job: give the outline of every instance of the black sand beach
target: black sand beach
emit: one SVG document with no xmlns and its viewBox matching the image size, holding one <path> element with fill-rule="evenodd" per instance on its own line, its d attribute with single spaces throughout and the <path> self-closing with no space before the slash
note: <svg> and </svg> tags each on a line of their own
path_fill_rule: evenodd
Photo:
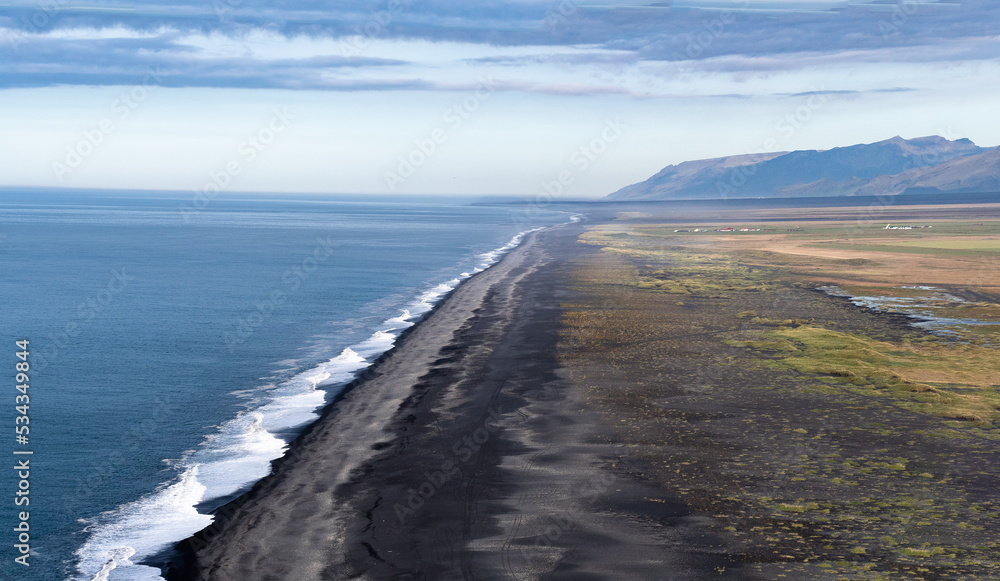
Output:
<svg viewBox="0 0 1000 581">
<path fill-rule="evenodd" d="M 900 498 L 959 500 L 977 511 L 948 513 L 943 518 L 984 526 L 997 478 L 982 467 L 998 459 L 997 446 L 931 437 L 939 421 L 844 391 L 801 389 L 812 379 L 763 367 L 758 356 L 721 339 L 735 324 L 749 330 L 754 323 L 736 321 L 737 311 L 751 307 L 775 315 L 825 319 L 891 339 L 913 331 L 900 317 L 879 315 L 804 288 L 783 287 L 770 293 L 737 292 L 728 299 L 686 297 L 683 302 L 633 288 L 615 290 L 609 280 L 630 276 L 596 247 L 577 242 L 584 225 L 572 224 L 532 234 L 498 264 L 464 283 L 394 348 L 275 463 L 274 473 L 221 510 L 215 525 L 179 546 L 187 554 L 183 567 L 170 571 L 170 580 L 303 581 L 338 579 L 570 579 L 574 580 L 821 579 L 972 579 L 996 570 L 991 563 L 940 572 L 900 559 L 891 547 L 911 539 L 935 540 L 922 523 L 922 507 L 904 514 L 891 507 Z M 858 464 L 883 457 L 908 456 L 917 474 L 860 470 Z M 813 499 L 831 501 L 825 513 Z M 831 573 L 853 570 L 858 575 L 837 577 Z"/>
<path fill-rule="evenodd" d="M 401 341 L 370 377 L 356 387 L 299 440 L 270 476 L 223 510 L 217 524 L 181 547 L 190 551 L 186 569 L 172 571 L 171 579 L 255 580 L 539 578 L 606 579 L 623 577 L 663 579 L 666 570 L 714 573 L 727 563 L 723 556 L 714 554 L 713 540 L 679 504 L 663 503 L 657 517 L 677 523 L 669 538 L 651 534 L 644 525 L 615 517 L 618 510 L 655 491 L 615 474 L 625 455 L 619 444 L 610 444 L 600 420 L 584 407 L 557 372 L 556 351 L 561 302 L 569 297 L 564 278 L 569 264 L 580 252 L 594 252 L 575 243 L 581 227 L 566 226 L 535 234 L 495 266 L 467 282 Z"/>
</svg>

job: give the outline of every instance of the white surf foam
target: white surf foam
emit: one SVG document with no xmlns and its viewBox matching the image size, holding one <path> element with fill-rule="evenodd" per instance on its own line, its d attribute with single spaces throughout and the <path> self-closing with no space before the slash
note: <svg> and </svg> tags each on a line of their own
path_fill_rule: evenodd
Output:
<svg viewBox="0 0 1000 581">
<path fill-rule="evenodd" d="M 269 474 L 271 462 L 287 450 L 286 441 L 274 436 L 315 421 L 327 399 L 379 356 L 392 348 L 399 334 L 393 332 L 413 325 L 415 319 L 429 311 L 464 280 L 496 263 L 504 254 L 519 245 L 527 234 L 541 228 L 518 233 L 505 245 L 474 257 L 475 268 L 423 292 L 397 316 L 385 320 L 381 328 L 363 341 L 345 349 L 338 355 L 278 384 L 247 391 L 264 403 L 222 424 L 195 449 L 173 464 L 179 473 L 175 481 L 163 485 L 151 494 L 87 521 L 88 539 L 77 552 L 79 581 L 162 581 L 158 569 L 136 564 L 209 525 L 214 517 L 198 512 L 195 507 L 201 502 L 233 494 Z"/>
<path fill-rule="evenodd" d="M 147 580 L 160 578 L 158 569 L 136 565 L 133 559 L 153 554 L 167 547 L 170 543 L 187 537 L 210 524 L 214 518 L 210 515 L 201 514 L 193 507 L 203 499 L 205 488 L 198 480 L 198 466 L 194 465 L 184 471 L 176 482 L 162 487 L 151 495 L 130 503 L 111 513 L 105 513 L 90 521 L 86 530 L 91 533 L 84 545 L 76 552 L 79 559 L 78 569 L 85 579 L 96 581 L 119 580 Z"/>
<path fill-rule="evenodd" d="M 394 345 L 397 335 L 390 332 L 395 329 L 377 331 L 366 340 L 354 346 L 354 348 L 361 356 L 369 359 L 374 358 L 388 350 Z"/>
<path fill-rule="evenodd" d="M 358 346 L 345 348 L 339 355 L 289 379 L 267 393 L 269 401 L 257 410 L 263 414 L 262 426 L 272 433 L 281 432 L 296 428 L 315 420 L 318 416 L 317 410 L 325 403 L 328 391 L 320 388 L 350 381 L 356 372 L 369 364 L 364 353 L 357 352 Z"/>
<path fill-rule="evenodd" d="M 478 266 L 474 269 L 474 273 L 482 271 L 494 264 L 504 255 L 511 250 L 521 244 L 525 236 L 536 231 L 542 230 L 545 227 L 539 227 L 533 229 L 524 231 L 516 235 L 504 246 L 482 254 L 478 256 L 479 261 Z"/>
<path fill-rule="evenodd" d="M 411 312 L 407 309 L 402 309 L 400 315 L 386 320 L 385 323 L 388 324 L 407 324 L 413 316 Z"/>
<path fill-rule="evenodd" d="M 286 447 L 285 442 L 271 434 L 264 426 L 264 414 L 263 409 L 244 413 L 220 426 L 218 433 L 208 436 L 199 449 L 181 461 L 181 466 L 199 467 L 199 480 L 204 487 L 203 498 L 215 498 L 230 494 L 244 486 L 268 474 L 271 460 L 281 455 Z"/>
</svg>

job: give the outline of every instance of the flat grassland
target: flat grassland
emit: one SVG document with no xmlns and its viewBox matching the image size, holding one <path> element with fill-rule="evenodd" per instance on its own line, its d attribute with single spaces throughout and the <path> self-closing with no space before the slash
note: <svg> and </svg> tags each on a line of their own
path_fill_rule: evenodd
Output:
<svg viewBox="0 0 1000 581">
<path fill-rule="evenodd" d="M 942 210 L 898 209 L 908 219 L 892 226 L 932 226 L 893 230 L 864 219 L 864 209 L 830 209 L 827 220 L 796 219 L 793 209 L 773 221 L 680 223 L 636 212 L 590 228 L 579 242 L 601 248 L 575 270 L 575 303 L 566 305 L 559 358 L 569 378 L 642 463 L 631 476 L 656 483 L 671 499 L 643 499 L 650 502 L 678 499 L 699 512 L 749 579 L 1000 579 L 1000 474 L 1000 356 L 1000 271 L 1000 211 L 992 207 L 971 209 L 972 220 L 940 215 Z M 832 285 L 847 295 L 894 299 L 951 320 L 945 331 L 934 335 L 899 313 L 876 312 L 816 289 Z M 810 208 L 810 219 L 824 213 Z"/>
</svg>

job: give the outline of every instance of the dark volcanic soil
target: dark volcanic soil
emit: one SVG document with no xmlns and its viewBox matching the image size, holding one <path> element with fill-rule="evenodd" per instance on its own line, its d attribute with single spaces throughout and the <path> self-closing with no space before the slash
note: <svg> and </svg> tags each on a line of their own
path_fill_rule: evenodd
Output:
<svg viewBox="0 0 1000 581">
<path fill-rule="evenodd" d="M 844 378 L 805 374 L 777 365 L 764 353 L 733 345 L 732 339 L 751 339 L 770 327 L 753 320 L 792 319 L 893 342 L 924 333 L 908 326 L 906 317 L 873 312 L 813 290 L 782 283 L 776 275 L 767 291 L 733 289 L 681 296 L 637 287 L 638 277 L 686 265 L 604 255 L 591 255 L 585 268 L 577 272 L 575 287 L 582 299 L 569 310 L 561 363 L 572 381 L 632 453 L 631 475 L 658 490 L 661 497 L 705 518 L 706 527 L 722 538 L 728 558 L 740 566 L 742 579 L 1000 579 L 997 554 L 997 522 L 1000 449 L 996 441 L 973 436 L 953 422 L 904 410 L 888 395 L 846 382 Z"/>
</svg>

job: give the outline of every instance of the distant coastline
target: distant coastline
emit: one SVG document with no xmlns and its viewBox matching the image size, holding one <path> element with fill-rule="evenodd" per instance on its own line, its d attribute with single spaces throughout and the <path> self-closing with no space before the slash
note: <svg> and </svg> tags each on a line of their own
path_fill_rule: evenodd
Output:
<svg viewBox="0 0 1000 581">
<path fill-rule="evenodd" d="M 1000 199 L 1000 192 L 953 193 L 929 192 L 918 194 L 904 194 L 869 196 L 764 197 L 733 197 L 729 198 L 642 200 L 620 200 L 603 198 L 593 199 L 555 199 L 545 202 L 545 205 L 564 206 L 578 206 L 595 210 L 612 206 L 625 208 L 640 207 L 668 207 L 672 205 L 680 207 L 729 208 L 758 208 L 762 209 L 781 208 L 815 208 L 869 206 L 899 206 L 997 203 Z M 509 205 L 513 206 L 524 205 L 525 201 L 510 201 L 508 202 L 476 202 L 470 205 Z"/>
</svg>

